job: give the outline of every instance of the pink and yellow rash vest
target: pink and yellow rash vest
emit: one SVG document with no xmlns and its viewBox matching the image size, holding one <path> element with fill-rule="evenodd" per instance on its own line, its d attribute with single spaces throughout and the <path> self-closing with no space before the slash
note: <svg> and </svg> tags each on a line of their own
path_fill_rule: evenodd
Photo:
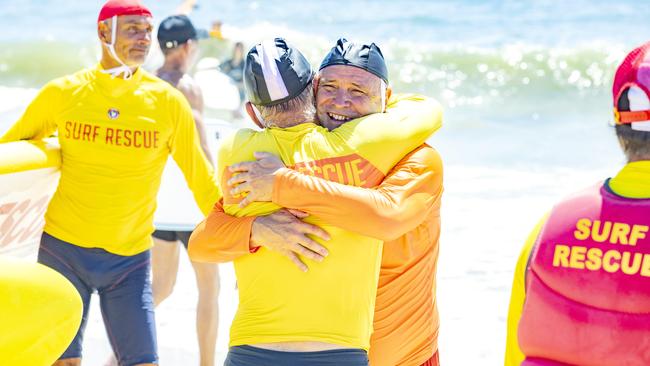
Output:
<svg viewBox="0 0 650 366">
<path fill-rule="evenodd" d="M 522 365 L 650 365 L 650 213 L 650 200 L 621 197 L 611 192 L 607 184 L 600 184 L 575 195 L 555 206 L 541 232 L 530 259 L 526 276 L 526 298 L 518 329 L 519 346 L 526 357 Z"/>
</svg>

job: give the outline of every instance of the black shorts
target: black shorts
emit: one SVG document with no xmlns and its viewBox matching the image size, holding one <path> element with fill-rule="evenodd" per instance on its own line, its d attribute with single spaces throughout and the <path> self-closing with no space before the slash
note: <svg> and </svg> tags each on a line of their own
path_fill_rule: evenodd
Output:
<svg viewBox="0 0 650 366">
<path fill-rule="evenodd" d="M 186 249 L 188 248 L 189 239 L 192 232 L 190 231 L 170 231 L 156 230 L 152 235 L 156 238 L 162 240 L 173 242 L 177 241 L 181 241 Z"/>
<path fill-rule="evenodd" d="M 368 366 L 368 357 L 366 351 L 359 349 L 340 349 L 327 351 L 311 352 L 285 352 L 269 350 L 244 345 L 231 347 L 229 350 L 224 366 L 304 366 L 314 365 L 325 366 Z"/>
<path fill-rule="evenodd" d="M 83 302 L 83 316 L 77 335 L 59 359 L 82 357 L 82 345 L 84 332 L 87 321 L 91 295 L 95 290 L 99 295 L 101 312 L 112 348 L 120 365 L 135 365 L 143 363 L 157 363 L 157 343 L 153 301 L 150 277 L 150 250 L 131 256 L 122 256 L 111 253 L 99 248 L 84 248 L 63 241 L 43 232 L 38 253 L 38 262 L 56 270 L 67 278 L 75 287 L 79 293 Z"/>
</svg>

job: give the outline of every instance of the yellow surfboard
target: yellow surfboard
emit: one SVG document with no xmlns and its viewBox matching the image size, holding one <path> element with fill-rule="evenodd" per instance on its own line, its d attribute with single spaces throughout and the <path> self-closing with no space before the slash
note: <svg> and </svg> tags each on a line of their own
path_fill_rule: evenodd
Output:
<svg viewBox="0 0 650 366">
<path fill-rule="evenodd" d="M 21 366 L 30 366 L 51 365 L 62 354 L 73 339 L 81 322 L 83 305 L 80 297 L 74 286 L 59 273 L 43 265 L 2 257 L 0 263 L 0 363 L 4 365 Z"/>
</svg>

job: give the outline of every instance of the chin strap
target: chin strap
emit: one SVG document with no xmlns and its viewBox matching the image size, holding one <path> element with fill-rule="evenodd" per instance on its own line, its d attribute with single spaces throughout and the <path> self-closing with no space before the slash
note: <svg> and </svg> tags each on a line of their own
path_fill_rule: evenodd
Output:
<svg viewBox="0 0 650 366">
<path fill-rule="evenodd" d="M 261 125 L 267 127 L 264 120 L 261 115 L 260 111 L 258 109 L 255 105 L 251 103 L 252 108 L 254 113 L 258 120 Z"/>
<path fill-rule="evenodd" d="M 107 70 L 100 70 L 104 73 L 109 74 L 114 78 L 117 77 L 121 74 L 125 74 L 123 75 L 124 80 L 129 80 L 133 75 L 131 68 L 126 65 L 117 55 L 114 46 L 116 41 L 117 23 L 117 16 L 113 16 L 111 19 L 112 23 L 111 32 L 111 44 L 105 43 L 104 44 L 108 49 L 111 55 L 111 56 L 121 65 Z"/>
<path fill-rule="evenodd" d="M 385 112 L 386 110 L 386 92 L 387 86 L 386 82 L 382 79 L 380 79 L 380 92 L 381 100 L 382 112 Z"/>
</svg>

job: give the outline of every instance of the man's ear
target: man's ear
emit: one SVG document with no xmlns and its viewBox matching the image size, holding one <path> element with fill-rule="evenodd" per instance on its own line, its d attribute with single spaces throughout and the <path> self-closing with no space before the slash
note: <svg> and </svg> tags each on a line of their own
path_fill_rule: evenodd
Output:
<svg viewBox="0 0 650 366">
<path fill-rule="evenodd" d="M 102 22 L 98 22 L 97 29 L 98 36 L 101 42 L 103 43 L 110 44 L 111 42 L 110 36 L 111 32 L 110 26 L 104 21 L 100 21 Z"/>
<path fill-rule="evenodd" d="M 183 44 L 184 50 L 186 54 L 190 54 L 190 50 L 193 45 L 191 43 L 195 42 L 191 39 L 188 40 L 188 41 Z"/>
<path fill-rule="evenodd" d="M 261 121 L 259 119 L 257 114 L 253 108 L 255 108 L 249 100 L 247 103 L 246 101 L 245 108 L 247 113 L 251 119 L 259 128 L 263 129 L 265 128 Z"/>
<path fill-rule="evenodd" d="M 390 99 L 392 94 L 392 90 L 391 86 L 387 86 L 386 91 L 386 96 L 384 108 L 384 111 L 386 111 L 388 103 Z"/>
<path fill-rule="evenodd" d="M 318 87 L 320 79 L 320 75 L 318 74 L 316 74 L 313 79 L 312 83 L 313 91 L 314 96 L 316 96 L 318 91 Z"/>
</svg>

